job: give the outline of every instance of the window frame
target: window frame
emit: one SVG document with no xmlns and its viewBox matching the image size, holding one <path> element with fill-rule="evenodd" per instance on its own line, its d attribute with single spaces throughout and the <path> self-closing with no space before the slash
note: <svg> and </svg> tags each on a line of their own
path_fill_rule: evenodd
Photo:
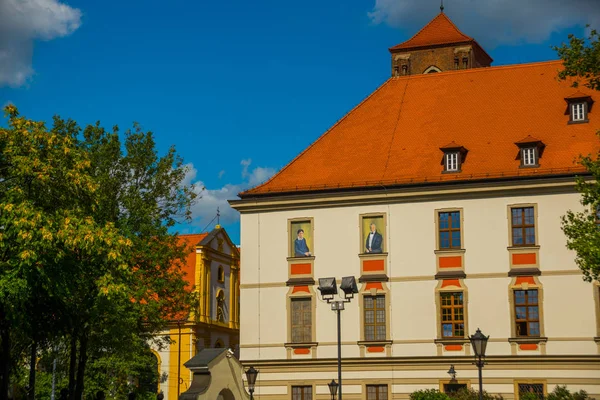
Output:
<svg viewBox="0 0 600 400">
<path fill-rule="evenodd" d="M 390 390 L 389 391 L 389 386 L 390 385 L 386 384 L 372 383 L 374 384 L 365 384 L 365 399 L 368 400 L 389 400 Z M 375 388 L 375 397 L 370 399 L 369 394 L 369 388 Z M 384 387 L 385 389 L 385 397 L 382 397 L 380 392 Z"/>
<path fill-rule="evenodd" d="M 313 400 L 314 398 L 314 389 L 313 385 L 291 385 L 290 394 L 291 392 L 291 400 Z M 295 396 L 294 389 L 300 389 L 300 395 L 297 399 Z M 306 396 L 305 390 L 310 389 L 310 396 L 308 399 Z"/>
<path fill-rule="evenodd" d="M 521 288 L 515 288 L 513 291 L 513 302 L 514 314 L 515 338 L 537 338 L 541 337 L 540 305 L 540 291 L 536 288 L 529 288 L 525 289 Z M 517 304 L 517 292 L 525 292 L 524 295 L 525 303 L 521 304 Z M 537 323 L 538 334 L 530 334 L 529 323 Z M 537 310 L 537 319 L 529 318 L 530 307 L 535 307 Z M 517 311 L 518 307 L 525 307 L 525 318 L 518 318 Z M 527 334 L 519 334 L 519 327 L 521 323 L 525 323 Z M 529 303 L 528 300 L 530 299 L 529 292 L 533 292 L 534 290 L 536 293 L 535 297 L 536 301 L 535 303 Z"/>
<path fill-rule="evenodd" d="M 364 341 L 371 342 L 379 342 L 387 340 L 388 336 L 388 321 L 387 310 L 388 308 L 386 303 L 387 297 L 385 293 L 380 293 L 372 294 L 371 293 L 363 295 L 363 308 L 362 312 L 363 316 L 363 322 L 362 326 Z M 373 311 L 373 323 L 367 323 L 367 312 Z M 373 298 L 373 308 L 367 308 L 366 299 L 368 298 Z M 373 327 L 373 338 L 369 339 L 367 333 L 367 327 Z M 377 322 L 378 311 L 383 312 L 384 322 Z M 378 331 L 377 328 L 383 326 L 384 335 L 382 338 L 377 335 Z M 377 298 L 383 298 L 383 307 L 377 307 Z"/>
<path fill-rule="evenodd" d="M 461 172 L 461 159 L 459 151 L 449 151 L 445 152 L 444 159 L 445 157 L 444 164 L 444 172 Z"/>
<path fill-rule="evenodd" d="M 449 290 L 445 290 L 438 293 L 439 299 L 439 321 L 441 334 L 440 339 L 444 340 L 447 339 L 464 339 L 467 333 L 466 329 L 465 314 L 465 294 L 463 290 L 457 290 L 453 291 Z M 444 336 L 444 325 L 447 325 L 449 322 L 452 326 L 452 336 Z M 455 324 L 462 324 L 463 335 L 455 335 Z M 455 310 L 460 308 L 462 313 L 462 320 L 454 320 Z M 461 295 L 461 303 L 459 307 L 454 304 L 454 297 L 457 293 Z M 451 295 L 451 304 L 449 306 L 444 304 L 441 297 Z M 444 321 L 444 311 L 449 309 L 451 312 L 451 321 Z"/>
<path fill-rule="evenodd" d="M 439 209 L 435 211 L 436 213 L 436 229 L 437 233 L 436 238 L 436 249 L 440 251 L 451 251 L 460 250 L 464 248 L 463 243 L 463 216 L 462 209 Z M 444 231 L 449 233 L 449 247 L 442 247 L 442 242 L 441 235 Z M 452 233 L 458 231 L 459 233 L 460 247 L 453 246 Z M 453 213 L 458 213 L 459 228 L 452 228 L 452 221 L 451 217 Z M 441 228 L 441 214 L 448 214 L 448 228 Z"/>
<path fill-rule="evenodd" d="M 545 355 L 545 343 L 548 341 L 545 335 L 544 312 L 544 288 L 536 275 L 521 277 L 517 276 L 513 277 L 509 285 L 507 294 L 510 317 L 511 336 L 508 341 L 517 347 L 523 343 L 533 343 L 538 344 L 540 354 Z M 514 290 L 529 290 L 535 288 L 538 292 L 538 302 L 539 336 L 517 336 L 515 300 Z"/>
<path fill-rule="evenodd" d="M 508 206 L 508 219 L 509 227 L 508 231 L 509 235 L 509 248 L 534 248 L 539 247 L 538 222 L 537 204 L 516 204 Z M 524 210 L 521 214 L 521 216 L 523 223 L 515 227 L 513 224 L 513 209 L 525 209 L 528 208 L 533 208 L 533 217 L 534 221 L 533 225 L 525 223 Z M 523 244 L 516 244 L 514 235 L 512 230 L 521 227 L 523 235 Z M 527 243 L 526 234 L 528 228 L 534 228 L 534 243 Z"/>
<path fill-rule="evenodd" d="M 515 400 L 520 400 L 521 391 L 519 389 L 520 385 L 542 385 L 543 395 L 544 400 L 547 396 L 547 382 L 544 380 L 517 380 L 515 381 L 514 382 L 514 394 Z"/>
<path fill-rule="evenodd" d="M 314 322 L 313 299 L 309 296 L 297 296 L 290 298 L 290 343 L 297 344 L 308 343 L 312 343 L 313 339 L 314 331 L 313 333 Z M 303 340 L 299 341 L 294 340 L 294 328 L 303 330 L 306 328 L 304 322 L 305 321 L 304 316 L 306 310 L 302 309 L 300 318 L 303 322 L 300 324 L 294 324 L 294 303 L 298 303 L 302 302 L 308 302 L 308 311 L 310 314 L 310 328 L 309 332 L 310 337 L 306 341 L 303 332 L 302 337 Z"/>
<path fill-rule="evenodd" d="M 539 167 L 539 150 L 537 146 L 522 146 L 520 150 L 521 152 L 521 167 Z M 529 158 L 528 156 L 528 152 L 531 152 L 532 162 L 530 163 L 527 162 Z"/>
<path fill-rule="evenodd" d="M 217 279 L 218 283 L 224 283 L 225 279 L 225 275 L 224 268 L 222 265 L 219 265 L 217 271 Z"/>
<path fill-rule="evenodd" d="M 376 256 L 386 256 L 388 251 L 388 245 L 387 240 L 388 236 L 387 227 L 387 213 L 368 213 L 359 215 L 359 225 L 360 229 L 359 234 L 359 255 Z M 382 218 L 382 226 L 381 231 L 378 231 L 382 238 L 381 253 L 367 252 L 365 246 L 368 235 L 366 237 L 364 236 L 365 228 L 365 221 L 375 218 Z"/>
<path fill-rule="evenodd" d="M 583 101 L 574 101 L 570 103 L 570 118 L 571 122 L 578 123 L 585 122 L 588 120 L 587 115 L 587 102 Z M 575 111 L 577 106 L 581 106 L 580 112 L 580 117 L 576 119 L 576 116 L 579 116 L 579 110 Z"/>
</svg>

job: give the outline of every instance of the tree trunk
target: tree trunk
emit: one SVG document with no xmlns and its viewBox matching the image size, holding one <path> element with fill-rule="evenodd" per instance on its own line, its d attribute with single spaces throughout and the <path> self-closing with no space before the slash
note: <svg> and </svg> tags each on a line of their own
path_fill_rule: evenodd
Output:
<svg viewBox="0 0 600 400">
<path fill-rule="evenodd" d="M 37 353 L 37 341 L 34 339 L 31 345 L 30 364 L 29 384 L 28 397 L 29 400 L 35 400 L 35 385 L 36 375 Z"/>
<path fill-rule="evenodd" d="M 69 386 L 68 384 L 69 399 L 74 399 L 75 387 L 76 383 L 75 378 L 76 367 L 77 357 L 77 330 L 73 329 L 71 336 L 70 356 L 69 375 Z"/>
<path fill-rule="evenodd" d="M 87 360 L 87 354 L 88 334 L 84 331 L 81 336 L 80 339 L 79 358 L 77 368 L 77 376 L 76 389 L 75 393 L 74 400 L 78 400 L 82 399 L 84 388 L 84 376 Z"/>
<path fill-rule="evenodd" d="M 10 335 L 9 324 L 6 319 L 6 315 L 2 306 L 0 304 L 0 400 L 7 400 L 8 398 L 9 377 L 10 371 Z"/>
</svg>

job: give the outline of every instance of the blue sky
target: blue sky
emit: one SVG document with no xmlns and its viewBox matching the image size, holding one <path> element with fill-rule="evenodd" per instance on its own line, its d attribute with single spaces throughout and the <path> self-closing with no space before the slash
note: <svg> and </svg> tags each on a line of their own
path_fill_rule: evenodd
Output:
<svg viewBox="0 0 600 400">
<path fill-rule="evenodd" d="M 223 224 L 234 241 L 239 243 L 239 216 L 226 205 L 226 199 L 235 197 L 238 191 L 261 182 L 292 159 L 348 111 L 388 78 L 391 69 L 387 48 L 406 40 L 439 12 L 439 0 L 393 0 L 217 1 L 118 1 L 2 0 L 0 7 L 0 105 L 14 103 L 24 115 L 37 120 L 50 120 L 54 114 L 75 119 L 82 125 L 99 120 L 106 128 L 117 124 L 123 131 L 136 121 L 156 135 L 158 147 L 164 151 L 173 143 L 191 168 L 189 180 L 207 188 L 194 210 L 194 223 L 180 227 L 180 232 L 198 232 L 212 219 L 219 205 Z M 600 27 L 600 0 L 545 0 L 476 2 L 471 0 L 445 0 L 445 11 L 463 32 L 477 39 L 499 65 L 555 59 L 551 46 L 566 41 L 568 32 L 583 36 L 585 23 Z"/>
</svg>

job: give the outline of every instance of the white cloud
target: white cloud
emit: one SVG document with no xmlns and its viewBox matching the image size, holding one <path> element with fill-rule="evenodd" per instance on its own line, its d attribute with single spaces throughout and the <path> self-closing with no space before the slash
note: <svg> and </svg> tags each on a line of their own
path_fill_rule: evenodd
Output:
<svg viewBox="0 0 600 400">
<path fill-rule="evenodd" d="M 463 0 L 445 1 L 445 11 L 462 32 L 474 38 L 490 49 L 501 44 L 538 43 L 548 39 L 551 33 L 571 26 L 589 24 L 594 28 L 600 28 L 600 0 L 594 0 L 487 0 L 483 1 Z M 375 5 L 369 16 L 374 23 L 385 23 L 394 27 L 402 27 L 407 34 L 412 35 L 439 12 L 436 2 L 417 0 L 376 0 Z"/>
<path fill-rule="evenodd" d="M 32 65 L 33 42 L 37 39 L 48 40 L 69 35 L 81 25 L 81 10 L 71 7 L 57 0 L 0 0 L 0 86 L 8 85 L 14 87 L 24 85 L 34 73 Z"/>
<path fill-rule="evenodd" d="M 251 159 L 241 160 L 240 166 L 242 166 L 241 177 L 241 182 L 237 183 L 229 183 L 219 188 L 213 189 L 205 188 L 204 182 L 200 180 L 196 180 L 197 171 L 193 164 L 187 164 L 188 170 L 184 182 L 185 184 L 195 183 L 197 188 L 197 192 L 201 197 L 192 208 L 192 225 L 202 230 L 216 215 L 217 207 L 220 211 L 220 220 L 222 225 L 234 223 L 239 220 L 239 213 L 231 208 L 228 203 L 229 200 L 237 198 L 238 193 L 265 181 L 273 175 L 276 171 L 272 168 L 258 167 L 250 168 L 252 162 Z"/>
</svg>

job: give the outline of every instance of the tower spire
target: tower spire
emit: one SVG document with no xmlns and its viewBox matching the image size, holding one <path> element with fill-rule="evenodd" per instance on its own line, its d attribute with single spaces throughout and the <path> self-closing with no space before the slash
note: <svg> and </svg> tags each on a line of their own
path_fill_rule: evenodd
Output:
<svg viewBox="0 0 600 400">
<path fill-rule="evenodd" d="M 444 9 L 443 0 L 441 0 L 440 11 L 442 13 L 444 13 Z"/>
</svg>

